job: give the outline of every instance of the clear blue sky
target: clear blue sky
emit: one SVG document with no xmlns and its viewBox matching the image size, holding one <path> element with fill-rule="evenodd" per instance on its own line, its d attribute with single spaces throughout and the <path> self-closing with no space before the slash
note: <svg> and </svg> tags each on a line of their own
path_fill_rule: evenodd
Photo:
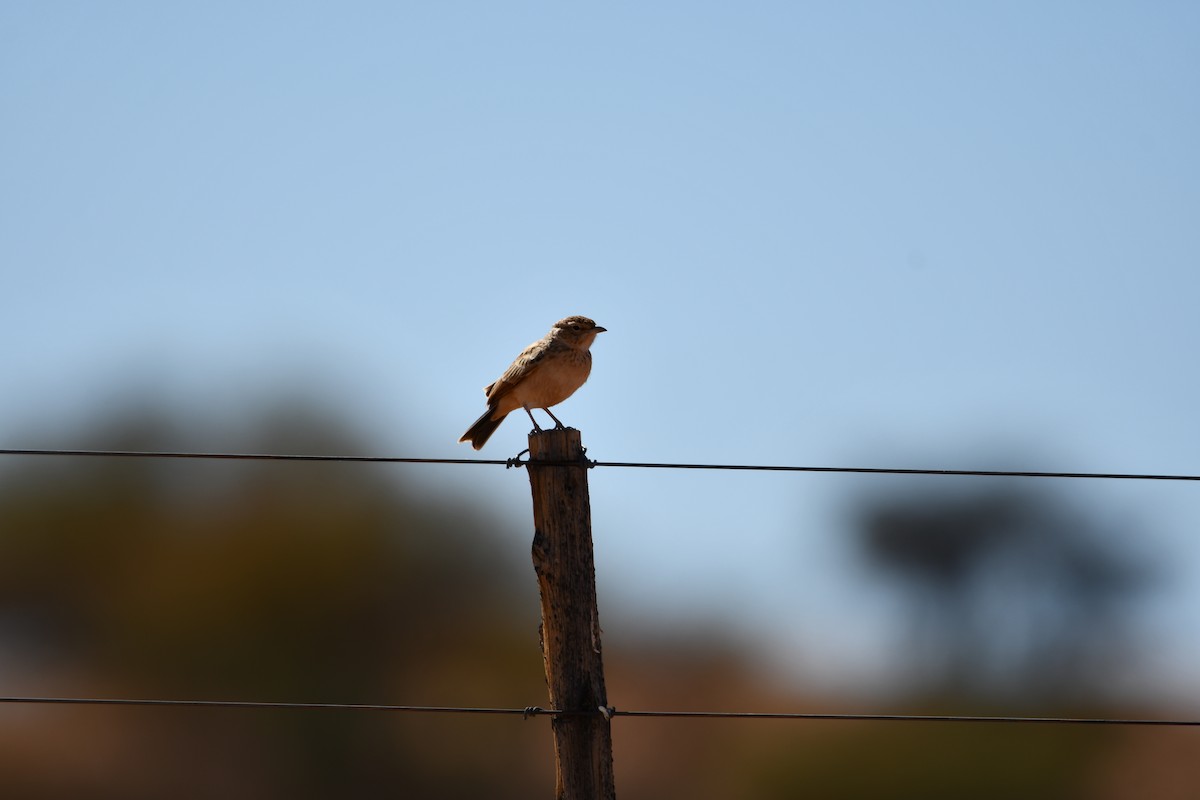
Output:
<svg viewBox="0 0 1200 800">
<path fill-rule="evenodd" d="M 205 408 L 235 409 L 298 385 L 343 403 L 384 454 L 472 457 L 455 439 L 482 410 L 482 388 L 558 317 L 582 312 L 611 330 L 597 341 L 592 382 L 560 410 L 598 459 L 1200 473 L 1197 299 L 1200 295 L 1200 6 L 1193 3 L 618 3 L 591 10 L 551 3 L 29 3 L 0 5 L 0 328 L 3 339 L 0 438 L 10 446 L 35 446 L 49 421 L 92 414 L 138 390 Z M 890 620 L 885 597 L 849 568 L 845 511 L 864 479 L 596 471 L 591 478 L 603 603 L 764 628 L 786 619 L 787 641 L 776 642 L 781 667 L 836 682 L 879 678 Z M 1070 486 L 1067 490 L 1099 514 L 1135 519 L 1177 572 L 1151 616 L 1155 646 L 1144 679 L 1197 692 L 1195 631 L 1200 628 L 1200 492 L 1194 484 Z M 529 513 L 524 476 L 448 469 L 423 479 L 497 503 L 522 531 Z M 504 458 L 523 448 L 527 424 L 511 419 L 482 454 Z"/>
</svg>

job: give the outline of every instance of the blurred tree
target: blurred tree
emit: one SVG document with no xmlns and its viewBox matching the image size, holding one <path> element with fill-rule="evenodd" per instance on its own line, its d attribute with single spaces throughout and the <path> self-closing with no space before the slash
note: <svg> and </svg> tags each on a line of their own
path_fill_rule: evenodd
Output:
<svg viewBox="0 0 1200 800">
<path fill-rule="evenodd" d="M 1088 516 L 1073 510 L 1058 495 L 994 485 L 967 494 L 944 497 L 913 495 L 873 500 L 862 505 L 858 539 L 868 564 L 894 579 L 912 621 L 912 640 L 907 648 L 929 673 L 927 688 L 1041 701 L 1053 698 L 1060 702 L 1103 692 L 1103 683 L 1128 656 L 1127 613 L 1134 600 L 1155 572 L 1144 554 L 1134 554 L 1116 534 Z"/>
</svg>

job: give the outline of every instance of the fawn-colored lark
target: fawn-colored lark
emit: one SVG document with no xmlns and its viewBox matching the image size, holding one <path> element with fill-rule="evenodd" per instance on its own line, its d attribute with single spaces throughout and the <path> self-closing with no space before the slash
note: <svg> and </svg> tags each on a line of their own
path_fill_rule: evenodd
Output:
<svg viewBox="0 0 1200 800">
<path fill-rule="evenodd" d="M 470 442 L 475 450 L 481 449 L 509 413 L 519 408 L 525 409 L 537 432 L 542 430 L 531 413 L 532 409 L 543 409 L 554 421 L 559 429 L 563 424 L 548 409 L 565 400 L 584 384 L 590 374 L 592 359 L 589 348 L 598 334 L 607 330 L 585 316 L 570 316 L 555 323 L 547 335 L 525 348 L 498 380 L 484 388 L 488 409 L 464 434 L 458 442 Z"/>
</svg>

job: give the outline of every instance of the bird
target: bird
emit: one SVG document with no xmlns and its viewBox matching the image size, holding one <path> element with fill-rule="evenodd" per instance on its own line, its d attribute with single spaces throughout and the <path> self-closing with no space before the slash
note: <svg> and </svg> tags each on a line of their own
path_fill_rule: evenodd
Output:
<svg viewBox="0 0 1200 800">
<path fill-rule="evenodd" d="M 524 409 L 533 423 L 535 432 L 543 432 L 532 413 L 532 409 L 542 409 L 554 420 L 556 429 L 565 428 L 549 409 L 565 400 L 585 383 L 591 371 L 592 357 L 589 349 L 598 334 L 607 330 L 585 316 L 573 315 L 558 321 L 543 338 L 531 344 L 522 351 L 499 379 L 484 388 L 488 408 L 460 438 L 458 442 L 469 442 L 475 450 L 481 449 L 509 413 L 519 408 Z"/>
</svg>

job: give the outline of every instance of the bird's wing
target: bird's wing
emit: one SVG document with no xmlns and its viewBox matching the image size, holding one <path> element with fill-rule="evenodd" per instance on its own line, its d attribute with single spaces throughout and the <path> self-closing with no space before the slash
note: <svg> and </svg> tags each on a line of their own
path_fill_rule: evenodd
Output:
<svg viewBox="0 0 1200 800">
<path fill-rule="evenodd" d="M 485 389 L 485 393 L 490 405 L 494 405 L 517 384 L 528 377 L 532 372 L 541 366 L 549 350 L 546 342 L 542 340 L 529 345 L 514 361 L 498 380 Z"/>
</svg>

